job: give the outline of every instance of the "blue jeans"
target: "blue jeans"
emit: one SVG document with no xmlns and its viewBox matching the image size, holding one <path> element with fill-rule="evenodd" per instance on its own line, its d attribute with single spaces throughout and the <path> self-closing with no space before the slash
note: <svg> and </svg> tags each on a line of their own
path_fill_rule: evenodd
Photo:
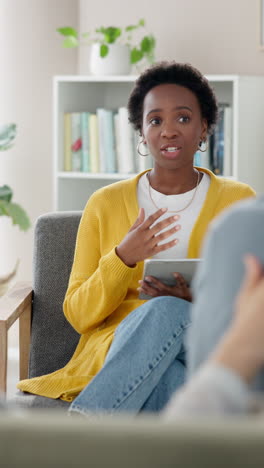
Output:
<svg viewBox="0 0 264 468">
<path fill-rule="evenodd" d="M 185 352 L 183 342 L 186 328 L 190 325 L 190 303 L 174 297 L 164 296 L 148 301 L 128 315 L 117 328 L 114 338 L 103 367 L 72 403 L 69 410 L 84 414 L 97 411 L 112 413 L 118 411 L 129 411 L 135 413 L 142 411 L 158 411 L 165 406 L 173 393 L 185 382 Z"/>
</svg>

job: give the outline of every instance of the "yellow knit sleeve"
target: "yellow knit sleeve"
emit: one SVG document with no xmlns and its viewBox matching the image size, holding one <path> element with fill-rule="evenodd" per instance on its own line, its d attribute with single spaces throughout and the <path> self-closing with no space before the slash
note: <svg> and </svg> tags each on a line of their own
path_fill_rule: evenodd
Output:
<svg viewBox="0 0 264 468">
<path fill-rule="evenodd" d="M 80 224 L 77 236 L 73 265 L 63 306 L 66 318 L 79 333 L 84 334 L 99 326 L 108 316 L 112 314 L 125 298 L 128 288 L 135 273 L 135 268 L 128 268 L 115 253 L 116 240 L 109 229 L 109 223 L 115 223 L 115 214 L 118 210 L 101 209 L 110 201 L 101 199 L 101 194 L 91 197 L 84 211 Z M 120 210 L 116 216 L 120 217 Z"/>
<path fill-rule="evenodd" d="M 217 205 L 217 211 L 219 212 L 223 210 L 228 208 L 235 203 L 251 197 L 255 197 L 256 193 L 253 188 L 246 184 L 239 182 L 227 181 L 230 183 L 226 185 L 225 190 L 220 199 Z"/>
</svg>

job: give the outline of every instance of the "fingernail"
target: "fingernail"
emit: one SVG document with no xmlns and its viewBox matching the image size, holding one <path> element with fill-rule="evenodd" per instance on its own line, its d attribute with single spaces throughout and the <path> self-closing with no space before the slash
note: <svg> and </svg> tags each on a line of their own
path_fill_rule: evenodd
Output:
<svg viewBox="0 0 264 468">
<path fill-rule="evenodd" d="M 169 209 L 167 208 L 161 208 L 162 213 L 163 212 L 165 212 Z"/>
</svg>

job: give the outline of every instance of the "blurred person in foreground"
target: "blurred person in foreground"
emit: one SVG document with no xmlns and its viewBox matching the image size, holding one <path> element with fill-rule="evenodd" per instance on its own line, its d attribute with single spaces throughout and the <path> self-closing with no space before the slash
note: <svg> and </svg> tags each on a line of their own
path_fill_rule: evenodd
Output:
<svg viewBox="0 0 264 468">
<path fill-rule="evenodd" d="M 263 406 L 264 378 L 264 195 L 254 200 L 239 202 L 216 221 L 207 237 L 203 251 L 204 261 L 199 270 L 194 282 L 194 299 L 191 311 L 191 324 L 187 333 L 187 343 L 188 355 L 187 359 L 188 377 L 186 385 L 175 394 L 164 412 L 164 416 L 170 419 L 179 416 L 196 414 L 205 415 L 243 413 L 260 410 Z"/>
</svg>

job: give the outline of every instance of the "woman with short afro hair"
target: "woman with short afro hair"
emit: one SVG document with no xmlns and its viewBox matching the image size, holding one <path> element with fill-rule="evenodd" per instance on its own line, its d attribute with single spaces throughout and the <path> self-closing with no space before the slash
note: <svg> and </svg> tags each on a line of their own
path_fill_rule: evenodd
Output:
<svg viewBox="0 0 264 468">
<path fill-rule="evenodd" d="M 144 99 L 147 93 L 153 88 L 159 85 L 168 83 L 180 85 L 187 88 L 195 94 L 200 106 L 201 116 L 206 119 L 208 127 L 207 133 L 211 134 L 215 125 L 217 120 L 218 108 L 216 96 L 207 79 L 195 68 L 189 64 L 173 62 L 161 62 L 149 69 L 145 70 L 136 81 L 135 85 L 130 95 L 128 103 L 129 119 L 135 130 L 141 133 L 143 108 Z"/>
</svg>

